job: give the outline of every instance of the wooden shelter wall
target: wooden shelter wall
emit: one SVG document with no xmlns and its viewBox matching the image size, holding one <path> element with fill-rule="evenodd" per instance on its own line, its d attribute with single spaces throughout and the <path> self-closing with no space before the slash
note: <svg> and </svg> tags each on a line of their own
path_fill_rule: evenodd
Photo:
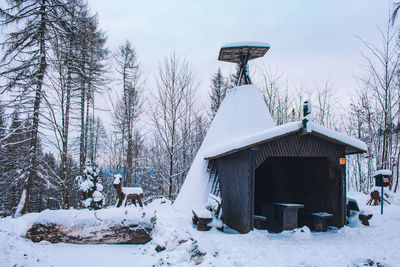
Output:
<svg viewBox="0 0 400 267">
<path fill-rule="evenodd" d="M 301 135 L 295 133 L 263 144 L 259 146 L 259 150 L 255 151 L 254 162 L 255 169 L 269 157 L 325 157 L 331 160 L 335 164 L 339 164 L 339 157 L 345 157 L 345 147 L 343 147 L 322 139 L 311 134 Z"/>
<path fill-rule="evenodd" d="M 254 211 L 253 202 L 253 191 L 254 177 L 253 162 L 252 158 L 253 154 L 251 150 L 245 150 L 216 160 L 218 171 L 218 175 L 220 186 L 220 193 L 222 200 L 222 219 L 228 226 L 244 234 L 253 228 L 253 215 Z"/>
</svg>

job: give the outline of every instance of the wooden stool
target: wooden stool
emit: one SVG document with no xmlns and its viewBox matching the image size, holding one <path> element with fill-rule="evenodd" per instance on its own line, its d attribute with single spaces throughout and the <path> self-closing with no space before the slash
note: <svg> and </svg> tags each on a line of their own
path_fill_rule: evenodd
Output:
<svg viewBox="0 0 400 267">
<path fill-rule="evenodd" d="M 254 220 L 254 228 L 262 230 L 266 230 L 267 228 L 267 218 L 264 216 L 256 215 L 255 214 L 253 218 Z"/>
<path fill-rule="evenodd" d="M 312 213 L 313 221 L 313 230 L 319 232 L 326 232 L 327 230 L 327 222 L 329 218 L 333 217 L 333 215 L 325 212 L 319 212 L 315 213 Z"/>
</svg>

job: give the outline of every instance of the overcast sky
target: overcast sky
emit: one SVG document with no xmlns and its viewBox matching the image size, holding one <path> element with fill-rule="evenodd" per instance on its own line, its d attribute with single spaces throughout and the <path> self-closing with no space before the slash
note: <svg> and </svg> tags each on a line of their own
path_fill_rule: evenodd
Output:
<svg viewBox="0 0 400 267">
<path fill-rule="evenodd" d="M 222 44 L 237 41 L 255 41 L 268 42 L 271 48 L 264 58 L 255 61 L 258 66 L 268 66 L 275 70 L 284 72 L 291 86 L 302 86 L 311 88 L 328 80 L 343 95 L 353 90 L 356 86 L 355 76 L 359 76 L 361 72 L 361 58 L 360 53 L 364 48 L 357 36 L 367 41 L 378 45 L 380 41 L 377 27 L 384 27 L 388 19 L 389 9 L 392 5 L 391 1 L 381 0 L 346 0 L 324 1 L 319 0 L 239 1 L 233 0 L 225 1 L 156 0 L 137 1 L 129 0 L 89 0 L 89 7 L 99 15 L 100 27 L 108 33 L 108 48 L 115 49 L 127 39 L 134 45 L 149 81 L 153 80 L 160 61 L 173 51 L 186 58 L 191 64 L 197 75 L 200 85 L 199 91 L 203 98 L 207 95 L 212 75 L 220 66 L 225 75 L 234 70 L 234 65 L 216 60 Z"/>
</svg>

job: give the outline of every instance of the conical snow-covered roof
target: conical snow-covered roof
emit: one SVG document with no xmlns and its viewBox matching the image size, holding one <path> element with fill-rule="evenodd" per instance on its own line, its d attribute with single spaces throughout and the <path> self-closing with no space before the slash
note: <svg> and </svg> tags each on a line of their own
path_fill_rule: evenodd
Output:
<svg viewBox="0 0 400 267">
<path fill-rule="evenodd" d="M 221 143 L 232 142 L 236 140 L 241 139 L 253 133 L 272 128 L 275 124 L 269 112 L 262 96 L 258 88 L 252 85 L 243 85 L 229 90 L 220 106 L 200 147 L 188 173 L 185 181 L 174 204 L 175 209 L 185 212 L 191 212 L 193 206 L 207 202 L 208 194 L 208 185 L 207 160 L 204 160 L 205 156 L 212 151 Z"/>
</svg>

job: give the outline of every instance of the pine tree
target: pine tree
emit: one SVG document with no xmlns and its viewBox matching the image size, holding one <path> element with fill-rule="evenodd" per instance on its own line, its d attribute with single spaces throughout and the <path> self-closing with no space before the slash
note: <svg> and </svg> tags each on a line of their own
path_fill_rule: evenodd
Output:
<svg viewBox="0 0 400 267">
<path fill-rule="evenodd" d="M 237 85 L 239 78 L 240 70 L 240 66 L 236 66 L 235 68 L 235 72 L 230 74 L 228 84 L 228 88 L 233 88 L 237 86 L 238 84 Z"/>
<path fill-rule="evenodd" d="M 213 119 L 221 104 L 223 99 L 224 99 L 226 92 L 228 88 L 228 85 L 225 78 L 223 76 L 220 68 L 218 68 L 218 71 L 213 75 L 213 79 L 211 81 L 211 91 L 209 95 L 211 103 L 211 111 L 210 115 L 211 119 Z"/>
<path fill-rule="evenodd" d="M 19 110 L 17 108 L 11 115 L 11 121 L 3 140 L 1 148 L 2 150 L 2 154 L 0 159 L 0 163 L 2 170 L 0 184 L 0 198 L 3 205 L 5 214 L 10 216 L 15 210 L 19 201 L 18 196 L 20 196 L 22 192 L 25 179 L 27 164 L 26 158 L 29 157 L 29 151 L 30 139 L 29 135 L 30 131 L 29 125 L 21 119 Z"/>
<path fill-rule="evenodd" d="M 79 190 L 81 191 L 82 201 L 82 205 L 86 208 L 92 209 L 96 210 L 102 208 L 105 202 L 105 197 L 102 192 L 103 188 L 99 180 L 99 168 L 95 165 L 94 165 L 89 161 L 86 166 L 83 172 L 83 176 L 78 176 L 76 179 L 79 185 Z"/>
<path fill-rule="evenodd" d="M 39 125 L 40 106 L 43 98 L 43 85 L 47 71 L 49 52 L 48 50 L 49 42 L 59 30 L 59 25 L 64 20 L 59 15 L 61 10 L 65 8 L 65 3 L 60 0 L 9 0 L 7 7 L 0 7 L 0 26 L 4 28 L 8 26 L 12 31 L 8 33 L 6 39 L 2 44 L 5 51 L 2 61 L 2 70 L 0 74 L 6 83 L 1 86 L 3 91 L 19 90 L 18 96 L 21 100 L 32 108 L 30 118 L 32 122 L 30 128 L 30 150 L 28 159 L 29 165 L 25 171 L 29 172 L 25 176 L 24 188 L 15 216 L 31 210 L 29 202 L 33 180 L 37 175 L 36 171 L 38 159 Z"/>
</svg>

